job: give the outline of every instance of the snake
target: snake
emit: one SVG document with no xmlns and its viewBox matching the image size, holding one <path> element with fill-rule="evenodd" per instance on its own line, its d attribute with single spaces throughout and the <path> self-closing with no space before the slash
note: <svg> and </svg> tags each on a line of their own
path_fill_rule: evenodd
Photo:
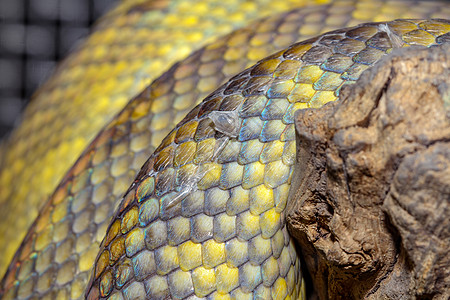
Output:
<svg viewBox="0 0 450 300">
<path fill-rule="evenodd" d="M 88 145 L 42 206 L 24 197 L 23 202 L 39 213 L 29 228 L 23 229 L 25 237 L 9 265 L 0 287 L 1 299 L 203 299 L 304 299 L 306 295 L 299 254 L 286 228 L 284 217 L 295 158 L 294 112 L 304 108 L 317 108 L 337 99 L 341 88 L 356 81 L 362 73 L 394 49 L 412 45 L 431 46 L 450 41 L 450 22 L 444 19 L 450 8 L 442 2 L 400 1 L 354 1 L 336 0 L 324 5 L 310 5 L 303 7 L 287 2 L 279 8 L 280 13 L 257 19 L 259 5 L 269 7 L 272 14 L 278 11 L 265 1 L 253 5 L 242 1 L 243 12 L 250 7 L 255 12 L 246 15 L 250 24 L 196 50 L 186 58 L 176 63 L 135 96 L 118 112 L 109 107 L 112 120 L 91 122 L 93 129 L 104 126 Z M 49 119 L 36 113 L 42 109 L 47 118 L 55 108 L 52 100 L 70 93 L 70 80 L 77 76 L 86 77 L 88 83 L 96 70 L 107 57 L 88 56 L 94 40 L 110 44 L 111 34 L 120 34 L 120 26 L 132 26 L 127 37 L 136 36 L 126 55 L 135 56 L 134 51 L 145 48 L 142 31 L 148 19 L 162 21 L 154 16 L 162 10 L 168 17 L 180 7 L 188 11 L 195 6 L 167 1 L 125 1 L 106 15 L 89 40 L 63 62 L 50 81 L 36 96 L 22 123 L 9 140 L 19 142 L 26 134 L 38 135 L 42 127 L 32 125 Z M 137 77 L 144 72 L 136 65 L 124 76 Z M 3 146 L 3 157 L 22 152 Z M 21 173 L 23 163 L 14 163 L 10 171 Z M 24 181 L 10 174 L 6 177 L 19 186 Z M 9 220 L 4 226 L 20 231 L 20 226 Z M 105 72 L 117 82 L 126 81 L 112 72 Z M 35 113 L 39 116 L 29 125 L 26 117 Z M 80 70 L 81 58 L 88 60 L 86 70 Z M 67 136 L 66 143 L 84 144 Z M 415 19 L 383 21 L 386 17 Z M 92 114 L 108 120 L 108 114 Z M 202 10 L 209 17 L 215 10 Z M 102 86 L 95 86 L 96 93 L 102 93 Z M 192 16 L 188 14 L 187 22 L 195 23 Z M 18 215 L 10 210 L 9 215 L 17 219 Z M 105 84 L 104 93 L 108 94 L 109 85 Z M 3 244 L 10 242 L 3 235 Z M 87 141 L 94 133 L 86 134 Z"/>
</svg>

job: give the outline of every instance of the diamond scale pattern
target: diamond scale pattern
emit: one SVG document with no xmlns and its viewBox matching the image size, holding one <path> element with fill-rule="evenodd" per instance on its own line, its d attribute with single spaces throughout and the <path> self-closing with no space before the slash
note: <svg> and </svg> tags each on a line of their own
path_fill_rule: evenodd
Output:
<svg viewBox="0 0 450 300">
<path fill-rule="evenodd" d="M 241 299 L 256 296 L 275 299 L 297 295 L 301 292 L 300 266 L 284 224 L 283 211 L 286 204 L 295 149 L 292 119 L 286 116 L 299 108 L 320 106 L 337 98 L 340 86 L 357 78 L 362 69 L 351 70 L 357 63 L 352 59 L 369 47 L 365 42 L 380 31 L 376 25 L 361 26 L 349 31 L 330 34 L 324 43 L 316 39 L 294 45 L 274 55 L 234 78 L 191 111 L 188 110 L 209 93 L 197 89 L 194 81 L 187 80 L 190 76 L 208 78 L 213 75 L 205 71 L 211 66 L 222 65 L 222 72 L 213 74 L 220 82 L 257 60 L 273 52 L 276 41 L 285 47 L 303 36 L 300 30 L 307 27 L 306 16 L 315 13 L 325 20 L 332 16 L 337 4 L 298 10 L 258 22 L 200 50 L 174 67 L 131 101 L 117 117 L 105 127 L 84 152 L 45 205 L 10 266 L 1 286 L 1 292 L 6 299 L 18 297 L 82 298 L 91 272 L 93 276 L 89 297 L 135 298 L 147 293 L 157 299 L 175 295 L 186 298 L 202 295 L 211 298 L 226 294 Z M 334 90 L 320 90 L 327 82 L 317 83 L 326 72 L 333 72 L 321 67 L 331 56 L 346 51 L 354 64 L 347 68 L 340 67 L 342 84 Z M 245 136 L 245 141 L 216 130 L 216 126 L 209 116 L 217 111 L 230 112 L 237 111 L 241 131 L 247 120 L 250 134 Z M 433 28 L 434 42 L 444 41 L 449 29 L 448 23 L 436 21 L 395 21 L 388 24 L 400 37 L 421 27 Z M 281 80 L 293 86 L 290 93 L 269 94 L 269 84 L 275 82 L 275 74 L 289 74 Z M 309 34 L 316 34 L 327 28 L 327 22 L 311 24 Z M 313 92 L 298 98 L 299 84 L 308 85 Z M 347 44 L 362 41 L 365 46 L 359 51 L 352 52 Z M 175 91 L 178 80 L 174 74 L 192 87 Z M 239 165 L 241 171 L 230 173 L 225 164 Z M 261 36 L 261 42 L 248 47 L 246 38 L 251 35 L 254 42 Z M 428 39 L 407 37 L 415 43 L 430 44 Z M 357 22 L 349 15 L 337 27 Z M 196 251 L 182 252 L 183 245 L 193 247 Z M 128 188 L 128 192 L 120 203 L 116 202 Z M 229 53 L 233 59 L 223 59 L 223 53 Z M 320 59 L 309 53 L 312 48 L 319 55 Z M 263 149 L 273 146 L 273 152 L 265 153 Z M 265 249 L 264 253 L 255 252 L 256 247 Z M 143 167 L 134 182 L 135 175 L 143 163 Z M 261 118 L 263 110 L 267 115 L 267 121 Z M 349 71 L 354 78 L 344 78 Z M 219 278 L 229 278 L 225 285 Z M 430 8 L 425 14 L 432 14 L 434 10 Z M 269 48 L 261 47 L 267 40 Z M 97 254 L 102 239 L 102 250 Z M 317 51 L 317 47 L 330 49 Z M 278 171 L 283 176 L 273 176 Z M 276 63 L 265 63 L 269 59 Z"/>
<path fill-rule="evenodd" d="M 304 102 L 310 107 L 318 107 L 337 99 L 340 87 L 352 81 L 341 76 L 355 63 L 371 65 L 392 49 L 392 40 L 386 32 L 386 27 L 396 29 L 403 23 L 415 24 L 419 29 L 425 21 L 405 20 L 388 23 L 371 23 L 325 34 L 320 37 L 295 44 L 260 62 L 236 76 L 209 96 L 188 114 L 163 141 L 161 145 L 150 157 L 129 189 L 113 219 L 125 221 L 137 206 L 143 206 L 138 190 L 146 188 L 148 180 L 155 180 L 155 189 L 146 191 L 160 206 L 159 213 L 154 220 L 142 228 L 147 229 L 161 220 L 165 221 L 167 229 L 154 235 L 163 234 L 167 239 L 156 248 L 151 249 L 156 255 L 156 268 L 139 277 L 130 277 L 125 285 L 130 289 L 117 289 L 101 290 L 102 282 L 110 280 L 109 272 L 116 272 L 122 265 L 116 257 L 129 257 L 124 248 L 113 248 L 114 241 L 121 241 L 131 228 L 117 233 L 109 246 L 104 241 L 100 248 L 106 254 L 99 257 L 96 263 L 97 267 L 88 290 L 88 299 L 107 298 L 112 292 L 121 293 L 124 299 L 145 290 L 145 282 L 156 276 L 167 276 L 169 294 L 178 297 L 187 298 L 191 296 L 213 298 L 219 295 L 248 295 L 252 297 L 259 295 L 269 299 L 298 298 L 302 288 L 298 257 L 292 241 L 287 233 L 283 215 L 292 174 L 293 159 L 282 160 L 282 155 L 295 156 L 294 135 L 285 133 L 293 124 L 283 117 L 291 105 Z M 192 161 L 199 150 L 195 145 L 211 137 L 199 135 L 200 122 L 207 123 L 220 145 L 216 145 L 212 155 L 205 160 L 197 162 Z M 221 119 L 211 118 L 219 110 L 235 116 L 239 130 L 238 136 L 217 130 Z M 193 192 L 201 194 L 200 206 L 189 219 L 182 216 L 183 201 Z M 336 60 L 337 50 L 354 40 L 364 40 L 365 47 L 349 55 L 348 59 Z M 186 180 L 173 180 L 183 165 L 171 162 L 178 158 L 192 164 L 191 173 Z M 285 60 L 299 62 L 283 64 L 284 72 L 297 75 L 281 81 L 272 75 Z M 240 148 L 240 152 L 226 163 L 218 164 L 218 158 L 222 152 L 231 153 Z M 248 115 L 245 109 L 250 97 L 260 113 Z M 304 85 L 310 85 L 311 94 L 298 97 L 291 91 L 304 89 Z M 232 96 L 239 102 L 228 110 L 221 104 Z M 232 274 L 226 287 L 221 280 L 225 269 Z M 329 59 L 341 73 L 326 70 Z M 426 47 L 435 44 L 437 37 L 434 41 L 418 38 Z M 236 189 L 247 192 L 243 198 L 233 197 Z M 400 40 L 411 35 L 411 30 L 398 35 Z M 192 248 L 192 253 L 179 255 L 185 248 Z M 449 23 L 442 21 L 434 21 L 450 28 Z"/>
</svg>

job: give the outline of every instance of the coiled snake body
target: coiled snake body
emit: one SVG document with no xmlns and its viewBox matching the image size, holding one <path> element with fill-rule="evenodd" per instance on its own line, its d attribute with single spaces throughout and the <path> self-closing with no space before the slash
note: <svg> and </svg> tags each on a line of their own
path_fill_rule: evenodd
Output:
<svg viewBox="0 0 450 300">
<path fill-rule="evenodd" d="M 449 41 L 450 23 L 444 20 L 399 20 L 386 23 L 371 23 L 334 31 L 288 46 L 306 35 L 318 33 L 324 24 L 351 25 L 358 14 L 353 2 L 341 0 L 328 5 L 300 8 L 258 21 L 198 50 L 172 67 L 131 101 L 92 141 L 43 207 L 13 259 L 2 282 L 0 293 L 5 298 L 47 298 L 178 299 L 294 299 L 306 297 L 296 250 L 285 226 L 284 215 L 295 156 L 294 112 L 298 109 L 321 106 L 338 98 L 341 86 L 354 82 L 361 73 L 394 48 L 417 44 L 427 46 Z M 430 17 L 445 12 L 445 3 L 386 1 L 378 3 L 392 7 L 412 7 L 393 16 Z M 160 3 L 150 1 L 125 11 L 132 15 Z M 225 80 L 258 59 L 262 60 L 234 77 L 212 93 Z M 373 12 L 366 20 L 378 20 L 378 15 Z M 134 181 L 135 172 L 145 163 Z"/>
</svg>

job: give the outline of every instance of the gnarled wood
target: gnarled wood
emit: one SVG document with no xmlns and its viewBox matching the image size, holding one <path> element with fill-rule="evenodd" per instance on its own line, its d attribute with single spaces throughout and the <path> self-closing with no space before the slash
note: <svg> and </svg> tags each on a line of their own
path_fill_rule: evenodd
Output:
<svg viewBox="0 0 450 300">
<path fill-rule="evenodd" d="M 341 100 L 317 110 L 301 110 L 296 116 L 297 144 L 297 165 L 294 174 L 287 219 L 291 232 L 299 242 L 316 290 L 320 299 L 381 299 L 448 298 L 450 291 L 450 175 L 450 49 L 448 45 L 431 49 L 413 48 L 398 50 L 361 76 L 357 83 L 341 90 Z"/>
</svg>

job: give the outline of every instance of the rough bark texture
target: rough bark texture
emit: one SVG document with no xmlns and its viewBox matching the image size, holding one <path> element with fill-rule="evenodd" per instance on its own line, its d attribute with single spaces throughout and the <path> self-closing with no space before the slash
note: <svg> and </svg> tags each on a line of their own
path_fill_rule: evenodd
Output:
<svg viewBox="0 0 450 300">
<path fill-rule="evenodd" d="M 450 293 L 450 176 L 450 46 L 441 46 L 430 49 L 414 48 L 398 50 L 364 74 L 357 83 L 342 90 L 340 100 L 317 110 L 303 110 L 296 115 L 297 142 L 297 161 L 287 218 L 290 230 L 299 242 L 318 297 L 322 299 L 448 299 Z"/>
</svg>

